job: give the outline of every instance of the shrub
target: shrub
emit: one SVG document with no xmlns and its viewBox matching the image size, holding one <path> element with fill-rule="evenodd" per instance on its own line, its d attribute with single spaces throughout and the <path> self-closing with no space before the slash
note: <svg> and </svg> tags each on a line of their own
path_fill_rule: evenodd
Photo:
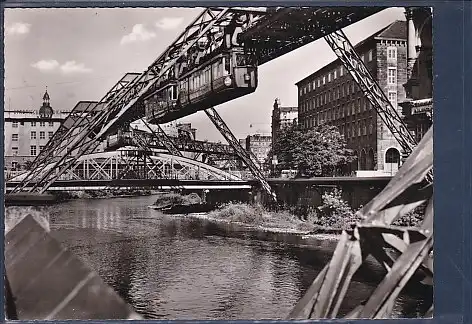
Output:
<svg viewBox="0 0 472 324">
<path fill-rule="evenodd" d="M 322 196 L 322 205 L 318 207 L 318 211 L 310 215 L 309 218 L 314 220 L 315 225 L 340 229 L 351 229 L 360 219 L 355 214 L 355 213 L 347 203 L 347 202 L 342 199 L 342 190 L 336 188 L 331 191 L 325 192 Z"/>
<path fill-rule="evenodd" d="M 426 207 L 426 203 L 423 203 L 423 204 L 417 207 L 402 217 L 396 220 L 392 225 L 401 226 L 414 227 L 422 225 L 421 224 L 421 223 L 424 219 Z"/>
</svg>

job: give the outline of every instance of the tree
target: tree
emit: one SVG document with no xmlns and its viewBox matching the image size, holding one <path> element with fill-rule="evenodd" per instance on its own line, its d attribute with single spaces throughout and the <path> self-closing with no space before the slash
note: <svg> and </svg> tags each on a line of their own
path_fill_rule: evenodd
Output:
<svg viewBox="0 0 472 324">
<path fill-rule="evenodd" d="M 268 155 L 268 162 L 271 163 L 273 155 L 276 155 L 278 163 L 277 168 L 278 170 L 289 169 L 296 169 L 297 167 L 294 161 L 294 150 L 300 143 L 303 139 L 303 133 L 299 131 L 297 124 L 290 127 L 283 129 L 277 137 L 277 142 L 273 143 L 272 148 Z"/>
<path fill-rule="evenodd" d="M 310 130 L 301 130 L 296 126 L 287 129 L 279 135 L 279 142 L 273 144 L 273 153 L 276 154 L 279 162 L 279 169 L 298 169 L 299 175 L 312 176 L 333 176 L 347 174 L 348 165 L 356 159 L 352 150 L 346 148 L 346 143 L 343 136 L 339 132 L 337 127 L 324 124 L 316 127 Z"/>
</svg>

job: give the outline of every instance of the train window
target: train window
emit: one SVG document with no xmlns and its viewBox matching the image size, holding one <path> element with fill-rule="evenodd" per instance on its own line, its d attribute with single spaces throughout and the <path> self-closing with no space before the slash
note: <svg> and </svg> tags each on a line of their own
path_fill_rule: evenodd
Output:
<svg viewBox="0 0 472 324">
<path fill-rule="evenodd" d="M 171 89 L 172 91 L 172 100 L 176 100 L 177 98 L 177 89 L 176 85 L 172 85 Z"/>
<path fill-rule="evenodd" d="M 224 59 L 223 57 L 224 67 L 224 74 L 225 76 L 230 74 L 231 67 L 230 64 L 230 59 L 225 57 Z"/>
<path fill-rule="evenodd" d="M 242 54 L 236 54 L 236 66 L 244 66 L 248 65 L 247 62 L 247 60 L 246 55 Z"/>
</svg>

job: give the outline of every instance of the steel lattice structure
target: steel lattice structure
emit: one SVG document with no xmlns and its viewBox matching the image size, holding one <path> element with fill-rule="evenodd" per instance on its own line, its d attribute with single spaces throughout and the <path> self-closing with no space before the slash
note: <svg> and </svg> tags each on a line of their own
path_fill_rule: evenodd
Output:
<svg viewBox="0 0 472 324">
<path fill-rule="evenodd" d="M 68 145 L 51 145 L 52 150 L 46 149 L 44 155 L 53 154 L 56 160 L 52 168 L 47 169 L 37 162 L 30 177 L 22 182 L 14 191 L 19 191 L 24 188 L 34 179 L 35 183 L 32 190 L 41 193 L 45 192 L 52 183 L 72 166 L 79 157 L 94 150 L 102 139 L 121 123 L 139 119 L 144 116 L 144 110 L 143 103 L 139 101 L 148 93 L 154 91 L 159 80 L 163 79 L 180 58 L 187 54 L 200 38 L 205 37 L 210 40 L 208 44 L 208 51 L 215 49 L 215 45 L 224 41 L 224 33 L 219 36 L 216 29 L 222 29 L 232 20 L 237 18 L 242 21 L 243 27 L 253 23 L 264 14 L 259 11 L 240 9 L 229 10 L 229 8 L 209 8 L 204 10 L 166 50 L 144 72 L 134 79 L 113 95 L 111 91 L 96 104 L 90 111 L 96 112 L 91 119 L 87 121 L 87 127 L 69 140 Z M 96 109 L 96 107 L 103 107 L 103 109 Z M 58 135 L 58 139 L 65 138 Z M 71 156 L 72 151 L 75 155 Z"/>
<path fill-rule="evenodd" d="M 241 179 L 237 176 L 193 159 L 155 152 L 145 154 L 141 150 L 123 150 L 108 152 L 103 152 L 84 155 L 77 159 L 73 165 L 56 180 L 106 180 L 129 179 L 153 179 L 208 180 L 225 180 L 240 181 Z M 28 177 L 29 171 L 11 179 L 10 182 L 19 182 Z M 49 169 L 54 168 L 54 163 L 50 163 L 44 168 Z"/>
<path fill-rule="evenodd" d="M 143 117 L 145 113 L 142 100 L 156 90 L 160 82 L 170 77 L 183 61 L 197 64 L 208 54 L 229 43 L 243 45 L 246 51 L 254 53 L 258 66 L 322 37 L 326 39 L 346 66 L 355 80 L 378 110 L 382 119 L 399 141 L 403 147 L 410 147 L 415 144 L 395 110 L 390 109 L 390 104 L 371 76 L 362 64 L 358 64 L 359 58 L 340 29 L 384 9 L 383 7 L 306 7 L 304 8 L 264 8 L 260 9 L 222 8 L 206 8 L 157 59 L 141 74 L 128 74 L 121 80 L 98 102 L 73 112 L 64 127 L 60 129 L 33 164 L 33 172 L 14 191 L 21 191 L 30 181 L 35 180 L 33 191 L 43 192 L 82 155 L 92 153 L 106 136 L 122 125 Z M 234 146 L 231 132 L 218 119 L 215 124 L 225 135 L 236 153 L 246 162 L 251 164 L 253 159 L 241 156 L 242 152 L 238 146 Z M 165 137 L 158 131 L 155 135 L 163 146 L 172 153 L 178 155 L 179 150 L 170 138 Z M 268 193 L 270 190 L 256 164 L 250 167 Z M 54 168 L 44 169 L 44 162 L 53 155 Z M 233 31 L 228 35 L 225 28 L 237 21 Z"/>
<path fill-rule="evenodd" d="M 372 76 L 365 64 L 356 52 L 353 46 L 343 31 L 340 29 L 326 36 L 325 39 L 349 72 L 354 80 L 362 91 L 387 127 L 403 149 L 405 155 L 410 155 L 417 143 L 409 131 L 405 123 L 399 113 L 393 106 L 379 85 Z M 427 181 L 432 182 L 432 174 L 430 173 L 426 178 Z"/>
<path fill-rule="evenodd" d="M 210 108 L 205 110 L 205 112 L 210 119 L 218 129 L 220 132 L 238 154 L 239 157 L 241 158 L 251 171 L 255 177 L 260 183 L 263 189 L 268 195 L 272 199 L 276 202 L 276 197 L 267 181 L 261 171 L 261 167 L 253 153 L 244 149 L 236 138 L 232 133 L 226 124 L 214 108 Z"/>
</svg>

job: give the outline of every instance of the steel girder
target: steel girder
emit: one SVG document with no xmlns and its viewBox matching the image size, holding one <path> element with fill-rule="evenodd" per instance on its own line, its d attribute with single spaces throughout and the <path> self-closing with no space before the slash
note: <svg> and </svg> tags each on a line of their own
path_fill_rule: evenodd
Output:
<svg viewBox="0 0 472 324">
<path fill-rule="evenodd" d="M 325 36 L 330 33 L 363 19 L 386 8 L 383 7 L 301 7 L 299 8 L 288 8 L 268 9 L 270 13 L 263 17 L 255 23 L 250 25 L 242 31 L 239 37 L 248 51 L 255 53 L 259 65 L 263 64 L 269 61 Z"/>
<path fill-rule="evenodd" d="M 381 119 L 401 146 L 405 154 L 410 154 L 416 146 L 417 143 L 409 131 L 398 111 L 394 108 L 381 88 L 369 71 L 342 30 L 338 30 L 324 37 L 329 45 L 349 72 L 354 80 L 367 98 L 372 106 L 377 112 Z M 426 178 L 427 182 L 432 182 L 432 172 Z"/>
<path fill-rule="evenodd" d="M 261 171 L 261 167 L 257 159 L 252 152 L 245 150 L 240 144 L 229 128 L 214 108 L 210 108 L 205 110 L 205 112 L 210 119 L 214 124 L 223 136 L 233 148 L 248 167 L 251 171 L 254 176 L 260 183 L 263 189 L 274 202 L 276 202 L 276 197 L 270 186 Z"/>
<path fill-rule="evenodd" d="M 408 282 L 418 271 L 432 283 L 433 273 L 431 254 L 433 247 L 433 192 L 431 183 L 418 190 L 415 186 L 421 183 L 433 166 L 433 127 L 431 127 L 409 157 L 403 166 L 383 190 L 357 213 L 361 220 L 353 230 L 343 232 L 331 260 L 319 274 L 305 294 L 292 310 L 288 317 L 290 319 L 305 319 L 336 318 L 353 276 L 370 254 L 388 271 L 386 275 L 370 296 L 365 303 L 353 308 L 344 318 L 352 318 L 373 319 L 386 318 L 392 313 L 394 304 L 399 294 Z M 402 227 L 390 225 L 396 220 L 402 217 L 421 204 L 426 204 L 425 217 L 421 225 L 417 227 Z M 391 254 L 391 249 L 398 251 L 398 258 Z M 425 315 L 432 312 L 432 305 Z"/>
<path fill-rule="evenodd" d="M 121 151 L 94 153 L 82 156 L 69 168 L 55 180 L 106 180 L 129 179 L 154 179 L 217 180 L 225 180 L 240 181 L 241 179 L 237 176 L 197 161 L 188 158 L 153 152 L 149 152 L 145 153 L 140 150 L 119 150 Z M 26 173 L 15 177 L 10 180 L 12 182 L 21 181 L 29 175 Z M 54 163 L 50 163 L 44 168 L 51 169 L 54 167 Z"/>
<path fill-rule="evenodd" d="M 90 101 L 80 101 L 73 109 L 49 141 L 45 147 L 34 160 L 31 169 L 30 176 L 14 189 L 14 193 L 21 190 L 31 181 L 42 174 L 44 170 L 44 166 L 48 163 L 58 161 L 62 155 L 66 154 L 66 156 L 72 153 L 73 141 L 88 131 L 90 124 L 93 120 L 105 107 L 105 103 L 101 103 Z M 137 73 L 127 73 L 124 77 L 119 80 L 107 93 L 104 97 L 104 100 L 108 101 L 115 97 L 127 87 L 138 75 Z M 87 153 L 93 152 L 100 143 L 96 143 Z M 87 140 L 84 135 L 83 140 Z"/>
<path fill-rule="evenodd" d="M 74 137 L 67 150 L 58 155 L 58 159 L 53 168 L 39 176 L 32 191 L 45 192 L 49 186 L 81 156 L 87 153 L 92 148 L 98 146 L 97 141 L 107 135 L 114 125 L 127 119 L 140 119 L 130 115 L 135 105 L 142 106 L 141 99 L 155 87 L 176 63 L 178 59 L 182 57 L 193 47 L 197 46 L 197 41 L 203 37 L 209 37 L 213 27 L 223 26 L 238 16 L 243 16 L 243 14 L 232 12 L 228 9 L 209 8 L 196 18 L 162 55 L 158 57 L 148 69 L 126 86 L 124 91 L 120 91 L 117 96 L 103 97 L 97 105 L 104 104 L 104 108 L 93 117 L 86 131 Z M 25 188 L 30 179 L 21 184 L 19 189 Z M 245 12 L 248 22 L 253 15 L 249 12 Z M 69 157 L 69 153 L 76 150 L 75 156 Z M 91 141 L 83 142 L 87 136 L 91 137 Z M 215 44 L 213 40 L 210 44 Z"/>
<path fill-rule="evenodd" d="M 220 143 L 216 143 L 196 140 L 190 140 L 172 136 L 168 136 L 169 139 L 178 150 L 182 152 L 189 152 L 213 154 L 218 156 L 222 159 L 230 158 L 234 158 L 236 154 L 230 145 Z M 150 133 L 144 130 L 140 129 L 132 129 L 132 133 L 145 139 L 146 144 L 151 148 L 156 149 L 164 149 L 166 148 L 162 143 L 159 138 Z M 152 126 L 157 126 L 155 125 L 149 125 Z"/>
</svg>

